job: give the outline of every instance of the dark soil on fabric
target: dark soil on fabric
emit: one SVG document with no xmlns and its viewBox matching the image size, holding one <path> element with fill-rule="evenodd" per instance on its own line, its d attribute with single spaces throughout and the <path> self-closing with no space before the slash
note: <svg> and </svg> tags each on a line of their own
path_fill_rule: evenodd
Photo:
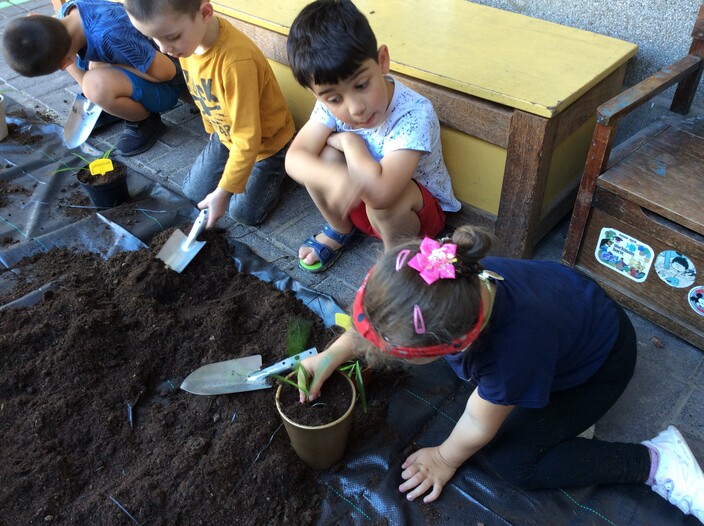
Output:
<svg viewBox="0 0 704 526">
<path fill-rule="evenodd" d="M 317 480 L 320 473 L 307 468 L 293 452 L 275 407 L 273 389 L 214 396 L 196 396 L 178 388 L 184 376 L 204 364 L 261 353 L 264 365 L 286 358 L 286 327 L 296 318 L 314 321 L 308 344 L 322 350 L 337 333 L 327 328 L 290 292 L 282 292 L 251 276 L 237 272 L 222 232 L 205 233 L 206 245 L 181 275 L 165 268 L 154 256 L 173 229 L 154 238 L 150 249 L 118 254 L 110 259 L 58 249 L 24 260 L 12 270 L 13 295 L 0 298 L 1 305 L 53 281 L 36 306 L 0 310 L 0 451 L 0 525 L 74 524 L 79 525 L 218 525 L 315 524 L 325 489 Z M 365 443 L 384 423 L 388 401 L 399 374 L 374 379 L 367 389 L 368 412 L 357 403 L 348 447 Z"/>
<path fill-rule="evenodd" d="M 16 140 L 18 144 L 23 145 L 30 145 L 37 144 L 42 141 L 42 135 L 34 135 L 28 132 L 22 130 L 21 127 L 15 124 L 9 123 L 8 126 L 8 132 L 9 136 Z"/>
</svg>

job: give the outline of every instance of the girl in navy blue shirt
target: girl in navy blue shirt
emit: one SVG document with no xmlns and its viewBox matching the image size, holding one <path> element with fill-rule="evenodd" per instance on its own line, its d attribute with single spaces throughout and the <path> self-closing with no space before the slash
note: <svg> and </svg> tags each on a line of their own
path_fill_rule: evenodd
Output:
<svg viewBox="0 0 704 526">
<path fill-rule="evenodd" d="M 371 364 L 391 357 L 419 365 L 444 357 L 459 377 L 477 384 L 455 428 L 442 444 L 413 452 L 402 465 L 404 481 L 399 488 L 410 501 L 425 494 L 424 503 L 435 501 L 458 467 L 482 448 L 495 471 L 510 484 L 527 489 L 565 488 L 612 483 L 644 483 L 682 510 L 704 522 L 704 474 L 679 431 L 671 426 L 656 437 L 640 444 L 607 442 L 578 437 L 611 408 L 632 378 L 636 359 L 636 337 L 626 313 L 596 283 L 557 263 L 484 257 L 490 248 L 490 236 L 471 227 L 462 227 L 449 239 L 438 242 L 428 239 L 411 241 L 383 254 L 365 279 L 356 296 L 353 315 L 354 329 L 348 330 L 324 352 L 302 363 L 314 377 L 310 390 L 310 399 L 318 397 L 322 384 L 337 367 L 354 356 L 361 343 Z"/>
</svg>

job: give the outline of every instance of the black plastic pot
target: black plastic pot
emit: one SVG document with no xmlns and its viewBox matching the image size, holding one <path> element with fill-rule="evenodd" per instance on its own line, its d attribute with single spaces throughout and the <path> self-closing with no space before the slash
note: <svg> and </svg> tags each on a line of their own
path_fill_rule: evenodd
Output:
<svg viewBox="0 0 704 526">
<path fill-rule="evenodd" d="M 101 208 L 108 208 L 116 206 L 129 201 L 131 198 L 127 184 L 126 171 L 123 169 L 116 172 L 115 177 L 103 182 L 99 178 L 104 176 L 89 176 L 88 182 L 84 182 L 84 178 L 78 177 L 79 181 L 94 205 Z"/>
</svg>

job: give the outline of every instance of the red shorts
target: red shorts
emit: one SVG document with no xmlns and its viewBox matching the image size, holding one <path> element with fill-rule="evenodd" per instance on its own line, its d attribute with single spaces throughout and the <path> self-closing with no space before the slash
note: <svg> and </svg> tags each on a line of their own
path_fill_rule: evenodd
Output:
<svg viewBox="0 0 704 526">
<path fill-rule="evenodd" d="M 439 234 L 445 226 L 445 215 L 437 199 L 421 184 L 416 181 L 414 181 L 420 189 L 423 201 L 423 205 L 421 211 L 417 214 L 420 220 L 420 228 L 419 237 L 429 237 L 433 238 Z M 365 203 L 363 201 L 349 212 L 350 219 L 354 226 L 362 232 L 367 235 L 381 239 L 381 237 L 372 226 L 367 216 Z"/>
</svg>

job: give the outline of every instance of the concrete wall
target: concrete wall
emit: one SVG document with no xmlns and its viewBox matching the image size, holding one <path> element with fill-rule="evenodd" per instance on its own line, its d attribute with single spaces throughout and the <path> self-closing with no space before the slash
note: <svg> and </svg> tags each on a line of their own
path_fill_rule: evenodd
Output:
<svg viewBox="0 0 704 526">
<path fill-rule="evenodd" d="M 487 0 L 471 0 L 475 3 L 506 10 L 617 38 L 638 44 L 639 50 L 628 66 L 625 81 L 626 86 L 631 86 L 685 55 L 691 43 L 691 30 L 702 0 Z M 650 105 L 622 123 L 621 140 L 637 130 L 645 123 L 661 114 L 669 104 L 673 90 L 669 90 Z M 691 113 L 700 115 L 704 114 L 704 89 L 700 88 Z"/>
</svg>

